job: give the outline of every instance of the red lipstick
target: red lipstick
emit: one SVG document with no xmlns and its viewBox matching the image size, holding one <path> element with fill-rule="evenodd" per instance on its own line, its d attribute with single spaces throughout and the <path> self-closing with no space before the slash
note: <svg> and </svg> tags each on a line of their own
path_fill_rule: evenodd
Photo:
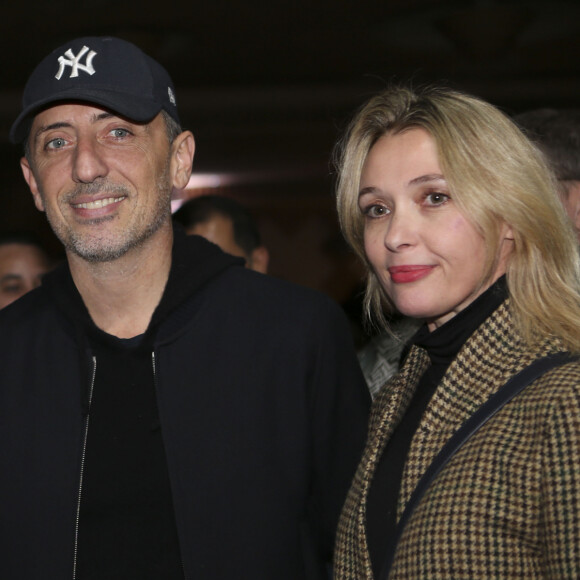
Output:
<svg viewBox="0 0 580 580">
<path fill-rule="evenodd" d="M 392 281 L 398 284 L 414 282 L 428 275 L 433 270 L 434 266 L 422 265 L 405 265 L 401 266 L 397 266 L 388 268 Z"/>
</svg>

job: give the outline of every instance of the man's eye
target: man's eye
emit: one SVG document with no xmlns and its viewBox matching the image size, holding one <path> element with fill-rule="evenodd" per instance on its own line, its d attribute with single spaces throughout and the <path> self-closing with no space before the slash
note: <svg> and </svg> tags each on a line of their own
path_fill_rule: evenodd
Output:
<svg viewBox="0 0 580 580">
<path fill-rule="evenodd" d="M 126 129 L 120 128 L 116 128 L 111 131 L 112 136 L 116 138 L 123 138 L 129 135 L 131 133 Z"/>
<path fill-rule="evenodd" d="M 59 149 L 65 146 L 66 142 L 63 138 L 56 138 L 51 140 L 46 144 L 46 148 L 49 149 Z"/>
<path fill-rule="evenodd" d="M 0 292 L 4 294 L 20 294 L 24 292 L 24 289 L 22 284 L 15 282 L 17 283 L 11 283 L 5 284 L 0 287 Z"/>
</svg>

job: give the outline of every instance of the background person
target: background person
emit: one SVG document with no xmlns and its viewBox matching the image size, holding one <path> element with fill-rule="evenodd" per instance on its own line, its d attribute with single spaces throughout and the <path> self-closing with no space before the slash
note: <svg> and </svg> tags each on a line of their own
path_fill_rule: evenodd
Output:
<svg viewBox="0 0 580 580">
<path fill-rule="evenodd" d="M 560 197 L 567 213 L 574 226 L 580 243 L 580 110 L 574 109 L 565 109 L 559 110 L 547 108 L 541 108 L 522 113 L 515 117 L 515 121 L 534 142 L 538 145 L 545 155 L 558 180 Z"/>
<path fill-rule="evenodd" d="M 372 398 L 374 399 L 389 379 L 398 371 L 405 346 L 407 342 L 418 329 L 420 324 L 417 320 L 409 317 L 397 316 L 389 318 L 388 328 L 370 338 L 366 344 L 357 351 L 359 362 Z"/>
<path fill-rule="evenodd" d="M 200 235 L 219 246 L 222 250 L 232 255 L 242 257 L 246 260 L 246 266 L 251 269 L 266 274 L 268 269 L 269 254 L 267 248 L 262 244 L 260 235 L 257 225 L 247 209 L 233 199 L 217 195 L 204 195 L 187 200 L 173 215 L 174 221 L 181 224 L 189 235 Z"/>
<path fill-rule="evenodd" d="M 385 301 L 407 315 L 424 321 L 398 374 L 387 383 L 373 403 L 367 445 L 342 513 L 336 542 L 335 579 L 405 579 L 574 578 L 580 569 L 580 367 L 578 359 L 546 372 L 506 405 L 470 437 L 430 483 L 408 518 L 397 543 L 397 524 L 427 468 L 451 436 L 516 373 L 547 354 L 580 352 L 580 290 L 577 242 L 556 193 L 556 185 L 539 152 L 503 113 L 475 97 L 435 87 L 417 91 L 394 87 L 372 98 L 356 115 L 341 145 L 337 202 L 341 225 L 349 242 L 368 266 L 367 308 L 380 318 Z M 392 549 L 395 556 L 389 569 L 387 556 Z"/>
<path fill-rule="evenodd" d="M 332 551 L 336 522 L 364 441 L 369 397 L 354 352 L 348 324 L 337 305 L 324 295 L 249 271 L 241 262 L 200 237 L 172 230 L 171 191 L 184 189 L 190 177 L 195 144 L 192 132 L 181 130 L 173 83 L 164 68 L 132 44 L 117 38 L 88 37 L 66 43 L 44 59 L 31 75 L 24 90 L 23 110 L 11 128 L 11 140 L 26 144 L 21 166 L 38 209 L 42 211 L 65 248 L 67 261 L 44 278 L 42 286 L 0 313 L 0 471 L 11 476 L 0 478 L 0 578 L 151 579 L 323 579 Z"/>
<path fill-rule="evenodd" d="M 31 290 L 39 286 L 43 275 L 51 269 L 51 261 L 48 255 L 40 243 L 33 234 L 26 232 L 7 232 L 0 234 L 0 309 L 4 308 Z"/>
</svg>

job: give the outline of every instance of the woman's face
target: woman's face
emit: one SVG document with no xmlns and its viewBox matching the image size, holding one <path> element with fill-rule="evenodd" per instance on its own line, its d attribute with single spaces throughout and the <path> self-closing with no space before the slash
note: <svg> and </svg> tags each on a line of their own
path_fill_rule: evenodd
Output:
<svg viewBox="0 0 580 580">
<path fill-rule="evenodd" d="M 507 259 L 513 244 L 510 228 L 505 225 L 502 230 L 497 268 L 486 286 L 481 286 L 486 256 L 484 238 L 459 210 L 455 204 L 439 165 L 435 142 L 426 130 L 418 128 L 398 134 L 385 136 L 379 139 L 369 152 L 362 171 L 359 198 L 359 207 L 364 216 L 364 241 L 366 254 L 380 283 L 399 311 L 405 315 L 426 320 L 430 330 L 434 330 L 467 306 L 505 272 Z"/>
</svg>

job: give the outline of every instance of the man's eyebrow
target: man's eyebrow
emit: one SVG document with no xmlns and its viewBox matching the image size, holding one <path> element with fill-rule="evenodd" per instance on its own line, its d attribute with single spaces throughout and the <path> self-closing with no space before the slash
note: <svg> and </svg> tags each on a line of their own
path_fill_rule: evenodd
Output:
<svg viewBox="0 0 580 580">
<path fill-rule="evenodd" d="M 71 126 L 68 122 L 56 122 L 51 124 L 42 126 L 38 128 L 34 135 L 35 140 L 42 134 L 49 131 L 63 128 L 67 128 Z"/>
<path fill-rule="evenodd" d="M 127 123 L 134 127 L 142 127 L 145 132 L 151 132 L 151 122 L 137 122 L 109 111 L 104 111 L 96 115 L 95 113 L 91 119 L 92 124 L 103 120 L 114 119 L 118 119 L 122 123 Z"/>
<path fill-rule="evenodd" d="M 95 123 L 99 121 L 108 119 L 116 117 L 117 116 L 112 113 L 107 111 L 103 111 L 103 112 L 96 114 L 95 113 L 92 117 L 90 122 Z"/>
</svg>

